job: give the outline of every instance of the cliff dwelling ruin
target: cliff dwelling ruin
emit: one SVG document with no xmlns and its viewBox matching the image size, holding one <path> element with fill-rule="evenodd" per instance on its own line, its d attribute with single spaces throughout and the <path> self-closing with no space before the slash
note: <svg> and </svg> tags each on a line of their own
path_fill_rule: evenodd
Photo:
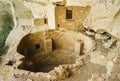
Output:
<svg viewBox="0 0 120 81">
<path fill-rule="evenodd" d="M 120 81 L 120 22 L 120 0 L 0 0 L 0 59 L 0 81 Z"/>
</svg>

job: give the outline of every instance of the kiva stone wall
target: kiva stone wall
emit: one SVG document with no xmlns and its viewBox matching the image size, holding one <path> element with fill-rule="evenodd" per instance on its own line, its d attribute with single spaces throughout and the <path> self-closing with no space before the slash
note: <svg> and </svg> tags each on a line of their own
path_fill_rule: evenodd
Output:
<svg viewBox="0 0 120 81">
<path fill-rule="evenodd" d="M 19 44 L 18 47 L 17 51 L 22 54 L 24 55 L 31 56 L 34 54 L 43 52 L 44 50 L 44 43 L 43 34 L 45 33 L 42 32 L 37 33 L 29 34 L 24 37 L 23 38 Z M 37 48 L 36 49 L 36 47 L 37 47 Z"/>
</svg>

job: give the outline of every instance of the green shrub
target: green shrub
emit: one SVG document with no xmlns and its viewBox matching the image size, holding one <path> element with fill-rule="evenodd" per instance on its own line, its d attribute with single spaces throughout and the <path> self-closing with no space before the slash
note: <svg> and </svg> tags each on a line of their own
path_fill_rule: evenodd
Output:
<svg viewBox="0 0 120 81">
<path fill-rule="evenodd" d="M 0 31 L 0 54 L 1 56 L 3 52 L 5 47 L 5 42 L 7 38 L 7 37 L 12 29 L 14 24 L 13 21 L 12 15 L 7 12 L 5 12 L 5 14 L 1 17 L 2 21 L 2 27 Z"/>
</svg>

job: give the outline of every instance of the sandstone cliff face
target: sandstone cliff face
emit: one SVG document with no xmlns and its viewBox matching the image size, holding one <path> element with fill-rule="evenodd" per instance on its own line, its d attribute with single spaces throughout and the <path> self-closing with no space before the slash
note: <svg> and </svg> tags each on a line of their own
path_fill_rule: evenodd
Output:
<svg viewBox="0 0 120 81">
<path fill-rule="evenodd" d="M 1 1 L 0 2 L 0 6 L 1 8 L 0 13 L 0 17 L 3 16 L 3 15 L 5 12 L 6 11 L 11 14 L 10 5 L 11 4 Z M 2 20 L 0 18 L 0 28 L 2 25 Z"/>
<path fill-rule="evenodd" d="M 85 6 L 90 5 L 91 7 L 91 9 L 88 15 L 83 24 L 83 26 L 87 28 L 92 29 L 98 32 L 104 31 L 108 32 L 114 36 L 118 38 L 120 37 L 119 34 L 119 23 L 118 23 L 120 19 L 119 17 L 120 1 L 118 0 L 105 0 L 107 1 L 99 0 L 93 0 L 95 1 L 89 0 L 74 0 L 76 1 L 70 0 L 66 0 L 66 6 Z M 42 0 L 41 1 L 35 0 L 28 0 L 30 1 L 26 0 L 22 1 L 18 0 L 20 1 L 14 4 L 18 4 L 19 2 L 25 6 L 26 7 L 27 7 L 29 12 L 32 11 L 32 14 L 34 18 L 44 18 L 42 17 L 47 16 L 47 4 L 53 2 L 59 2 L 63 0 L 49 0 L 51 1 L 46 0 L 42 1 Z M 19 16 L 20 13 L 24 18 L 24 16 L 23 16 L 26 12 L 22 15 L 20 9 L 22 10 L 25 11 L 22 9 L 26 9 L 25 8 L 21 8 L 20 6 L 19 10 L 16 5 L 16 12 Z M 25 16 L 30 16 L 28 14 Z M 16 2 L 15 0 L 14 2 Z"/>
<path fill-rule="evenodd" d="M 84 27 L 92 29 L 99 32 L 103 31 L 107 31 L 108 32 L 114 36 L 118 38 L 120 37 L 119 35 L 119 28 L 120 30 L 119 25 L 120 24 L 116 22 L 119 22 L 119 18 L 120 6 L 120 1 L 118 0 L 74 0 L 76 1 L 71 0 L 67 0 L 67 4 L 66 4 L 67 6 L 72 5 L 77 6 L 75 5 L 80 6 L 84 6 L 91 5 L 91 7 L 92 7 L 90 12 L 83 24 L 84 26 Z M 116 30 L 117 28 L 118 30 Z"/>
<path fill-rule="evenodd" d="M 92 4 L 91 12 L 89 14 L 84 23 L 83 23 L 86 28 L 89 28 L 94 30 L 98 32 L 105 31 L 118 38 L 119 38 L 119 23 L 116 22 L 119 22 L 119 15 L 120 5 L 120 1 L 118 0 L 108 0 L 104 1 L 100 0 L 98 0 L 93 3 Z"/>
</svg>

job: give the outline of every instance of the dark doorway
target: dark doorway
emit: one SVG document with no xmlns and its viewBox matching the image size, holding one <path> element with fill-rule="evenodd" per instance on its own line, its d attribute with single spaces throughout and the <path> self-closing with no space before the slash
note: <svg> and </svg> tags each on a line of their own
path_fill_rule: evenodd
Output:
<svg viewBox="0 0 120 81">
<path fill-rule="evenodd" d="M 47 18 L 44 19 L 44 24 L 49 24 L 47 22 Z"/>
<path fill-rule="evenodd" d="M 58 26 L 59 28 L 59 23 Z"/>
<path fill-rule="evenodd" d="M 72 10 L 66 10 L 66 19 L 72 19 Z"/>
</svg>

